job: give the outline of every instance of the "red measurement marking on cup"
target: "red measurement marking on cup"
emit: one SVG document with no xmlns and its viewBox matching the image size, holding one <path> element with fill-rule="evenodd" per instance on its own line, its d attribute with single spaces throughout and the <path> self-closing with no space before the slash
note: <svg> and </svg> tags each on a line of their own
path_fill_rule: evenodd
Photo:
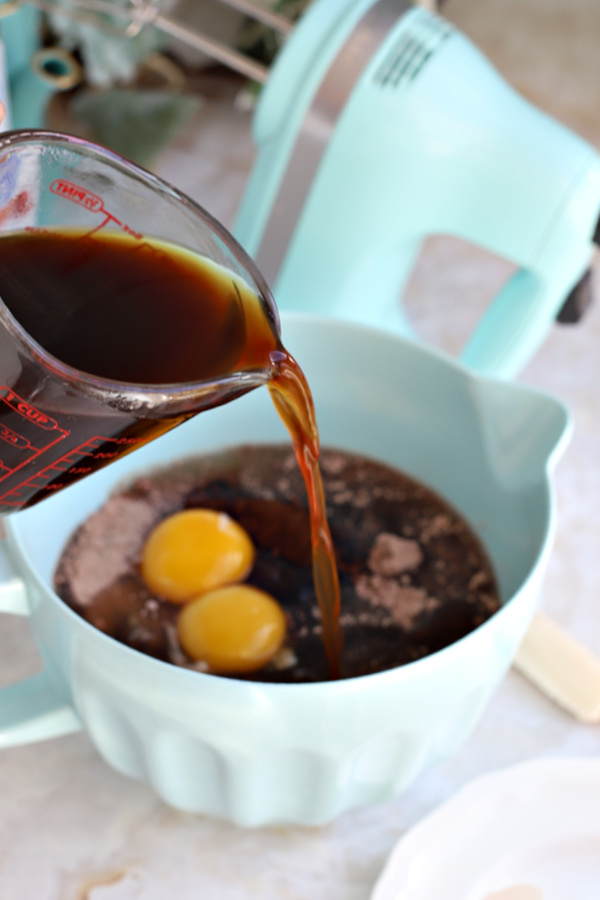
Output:
<svg viewBox="0 0 600 900">
<path fill-rule="evenodd" d="M 104 204 L 102 198 L 94 194 L 90 191 L 78 185 L 63 179 L 55 179 L 50 186 L 50 191 L 82 206 L 92 212 L 104 211 Z"/>
<path fill-rule="evenodd" d="M 59 481 L 60 477 L 69 474 L 75 480 L 86 475 L 124 454 L 124 447 L 144 443 L 143 439 L 131 438 L 109 438 L 96 436 L 68 453 L 5 494 L 0 496 L 0 512 L 2 507 L 21 507 L 27 498 L 41 491 L 53 491 L 65 486 Z"/>
<path fill-rule="evenodd" d="M 122 228 L 126 233 L 139 240 L 143 240 L 143 235 L 126 224 L 122 222 L 105 208 L 103 199 L 87 189 L 68 180 L 59 178 L 54 180 L 49 187 L 51 192 L 83 207 L 90 212 L 104 214 L 104 220 L 97 226 L 85 234 L 86 237 L 100 230 L 110 221 Z"/>
<path fill-rule="evenodd" d="M 111 221 L 122 227 L 124 226 L 119 219 L 113 215 L 105 208 L 103 199 L 87 189 L 81 186 L 62 178 L 58 178 L 53 181 L 50 186 L 50 191 L 56 195 L 75 203 L 83 207 L 91 213 L 99 213 L 104 216 L 104 220 L 87 234 L 88 236 L 101 229 L 110 221 Z"/>
<path fill-rule="evenodd" d="M 7 477 L 69 435 L 68 431 L 59 427 L 56 421 L 24 400 L 9 387 L 3 385 L 0 389 L 0 481 Z"/>
</svg>

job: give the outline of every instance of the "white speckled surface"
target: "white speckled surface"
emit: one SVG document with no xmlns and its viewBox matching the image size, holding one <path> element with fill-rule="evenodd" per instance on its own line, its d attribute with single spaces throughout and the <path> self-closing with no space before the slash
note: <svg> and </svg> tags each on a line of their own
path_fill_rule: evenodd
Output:
<svg viewBox="0 0 600 900">
<path fill-rule="evenodd" d="M 168 896 L 189 900 L 366 900 L 393 844 L 405 829 L 476 774 L 537 756 L 600 754 L 600 729 L 576 724 L 516 673 L 508 675 L 469 742 L 452 761 L 420 777 L 404 797 L 379 807 L 347 815 L 330 826 L 317 829 L 274 829 L 250 831 L 170 811 L 145 788 L 108 770 L 82 734 L 0 753 L 0 898 L 8 900 L 161 900 Z M 598 612 L 600 508 L 600 306 L 598 302 L 579 327 L 556 329 L 521 378 L 559 396 L 573 412 L 576 433 L 556 473 L 559 507 L 558 535 L 541 596 L 541 607 L 600 655 L 600 616 Z M 591 0 L 448 0 L 444 13 L 473 38 L 518 90 L 600 148 L 600 4 Z M 209 104 L 155 168 L 192 196 L 230 225 L 252 156 L 248 114 L 234 113 L 225 102 Z M 506 274 L 505 264 L 441 239 L 431 243 L 413 278 L 409 304 L 424 333 L 454 351 L 483 298 L 490 296 Z M 3 616 L 0 631 L 0 685 L 33 673 L 40 665 L 24 621 Z"/>
</svg>

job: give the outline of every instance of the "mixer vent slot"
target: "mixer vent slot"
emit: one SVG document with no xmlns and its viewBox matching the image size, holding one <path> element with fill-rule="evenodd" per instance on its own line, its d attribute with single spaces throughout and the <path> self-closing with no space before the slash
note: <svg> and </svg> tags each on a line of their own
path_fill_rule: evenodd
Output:
<svg viewBox="0 0 600 900">
<path fill-rule="evenodd" d="M 453 27 L 437 16 L 425 13 L 421 14 L 417 11 L 412 17 L 408 28 L 404 28 L 396 41 L 390 48 L 374 74 L 374 82 L 382 87 L 391 88 L 406 87 L 415 80 L 439 46 L 453 33 Z"/>
</svg>

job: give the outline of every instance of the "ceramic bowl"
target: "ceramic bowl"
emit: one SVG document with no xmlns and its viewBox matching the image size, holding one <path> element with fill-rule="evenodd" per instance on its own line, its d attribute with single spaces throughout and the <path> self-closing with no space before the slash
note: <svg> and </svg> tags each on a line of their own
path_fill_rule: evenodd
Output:
<svg viewBox="0 0 600 900">
<path fill-rule="evenodd" d="M 68 536 L 119 485 L 136 474 L 173 460 L 245 442 L 286 441 L 287 436 L 263 387 L 227 405 L 202 414 L 140 450 L 38 505 L 6 519 L 0 610 L 27 615 L 46 668 L 35 678 L 0 689 L 0 746 L 41 739 L 84 727 L 101 756 L 119 772 L 145 781 L 171 806 L 252 826 L 279 823 L 314 824 L 326 822 L 348 809 L 382 801 L 403 791 L 421 770 L 448 757 L 466 740 L 507 669 L 529 624 L 551 542 L 554 518 L 550 472 L 569 435 L 568 416 L 559 401 L 527 387 L 479 377 L 442 354 L 385 332 L 339 321 L 288 315 L 283 318 L 283 340 L 305 370 L 314 394 L 323 444 L 365 454 L 390 464 L 425 482 L 461 511 L 483 541 L 495 568 L 503 602 L 501 610 L 475 631 L 445 649 L 410 664 L 370 676 L 327 683 L 287 685 L 237 681 L 175 667 L 132 650 L 93 628 L 63 604 L 51 588 L 55 565 Z"/>
</svg>

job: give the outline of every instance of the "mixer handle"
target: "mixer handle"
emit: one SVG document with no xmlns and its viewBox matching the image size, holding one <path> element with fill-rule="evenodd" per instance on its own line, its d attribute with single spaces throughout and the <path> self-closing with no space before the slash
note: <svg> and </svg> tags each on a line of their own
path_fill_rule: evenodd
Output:
<svg viewBox="0 0 600 900">
<path fill-rule="evenodd" d="M 565 305 L 565 297 L 569 297 L 578 288 L 567 281 L 564 273 L 519 269 L 506 283 L 482 318 L 461 354 L 463 364 L 479 373 L 508 379 L 516 375 L 526 364 L 543 342 Z M 586 272 L 589 259 L 582 259 L 581 272 Z"/>
<path fill-rule="evenodd" d="M 540 316 L 538 312 L 541 285 L 535 275 L 522 268 L 510 278 L 480 322 L 461 354 L 461 360 L 467 367 L 483 374 L 511 378 L 523 367 L 544 339 L 554 317 L 551 313 Z"/>
</svg>

